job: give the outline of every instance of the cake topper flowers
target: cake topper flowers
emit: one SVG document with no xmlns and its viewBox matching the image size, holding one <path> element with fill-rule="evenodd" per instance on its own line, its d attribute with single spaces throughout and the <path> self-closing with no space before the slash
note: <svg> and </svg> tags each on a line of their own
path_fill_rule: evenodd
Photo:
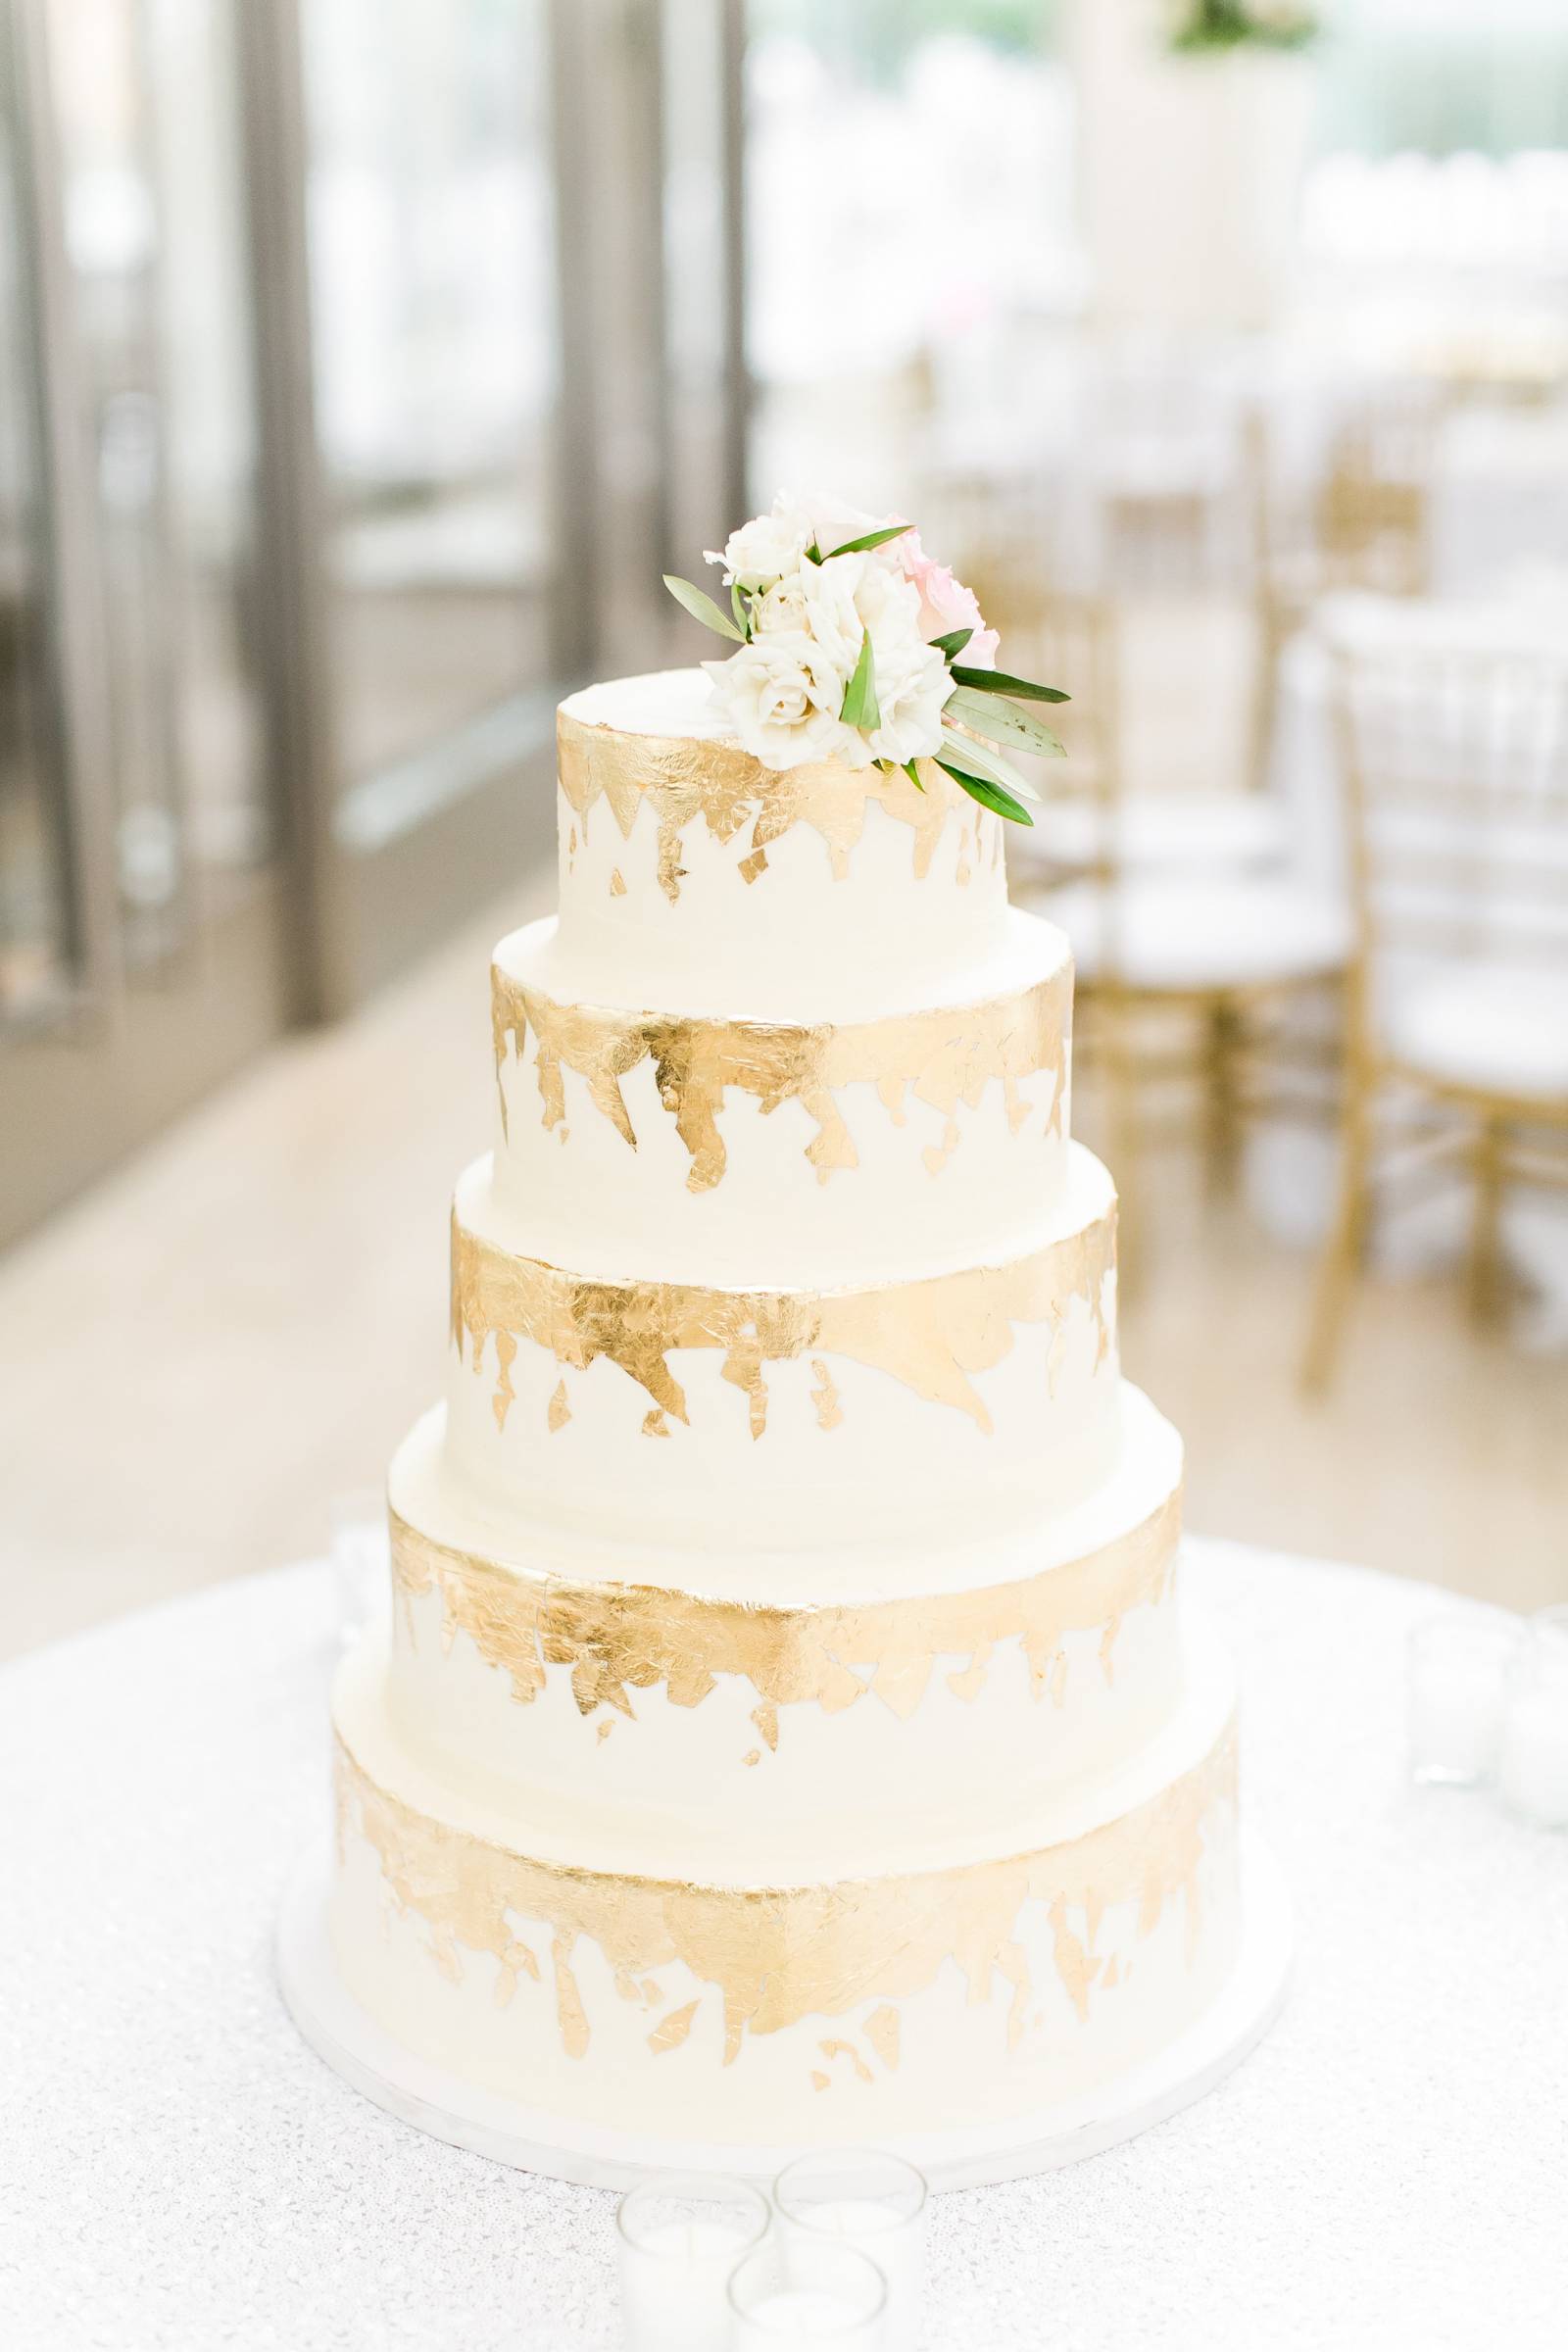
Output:
<svg viewBox="0 0 1568 2352">
<path fill-rule="evenodd" d="M 923 790 L 918 761 L 931 759 L 980 805 L 1016 823 L 1033 823 L 1023 802 L 1039 797 L 1006 757 L 1007 749 L 1059 757 L 1063 746 L 1025 704 L 1065 702 L 1066 694 L 997 670 L 998 635 L 985 626 L 974 593 L 925 553 L 911 523 L 873 516 L 821 498 L 801 500 L 781 493 L 770 513 L 746 522 L 706 559 L 722 568 L 729 612 L 693 583 L 665 574 L 665 587 L 694 617 L 737 645 L 727 661 L 706 662 L 716 706 L 747 752 L 775 771 L 836 759 L 853 767 L 901 768 Z"/>
</svg>

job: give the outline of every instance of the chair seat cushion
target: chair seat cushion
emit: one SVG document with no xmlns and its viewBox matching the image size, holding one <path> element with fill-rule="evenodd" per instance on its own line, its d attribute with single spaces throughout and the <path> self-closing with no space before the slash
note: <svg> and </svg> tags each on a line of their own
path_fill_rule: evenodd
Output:
<svg viewBox="0 0 1568 2352">
<path fill-rule="evenodd" d="M 1285 831 L 1279 804 L 1260 794 L 1128 794 L 1107 813 L 1082 798 L 1057 799 L 1038 811 L 1030 834 L 1009 847 L 1024 862 L 1039 856 L 1058 869 L 1086 869 L 1109 850 L 1120 871 L 1202 870 L 1209 873 L 1280 863 L 1285 852 Z"/>
<path fill-rule="evenodd" d="M 1288 879 L 1261 875 L 1179 876 L 1132 877 L 1110 888 L 1083 882 L 1046 895 L 1035 904 L 1069 937 L 1079 974 L 1086 982 L 1108 975 L 1139 989 L 1175 992 L 1256 986 L 1332 976 L 1345 969 L 1349 944 L 1348 918 L 1339 906 Z"/>
<path fill-rule="evenodd" d="M 1387 1054 L 1409 1069 L 1448 1084 L 1544 1104 L 1568 1105 L 1568 974 L 1475 962 L 1390 980 L 1382 992 L 1378 1020 L 1379 1043 Z"/>
</svg>

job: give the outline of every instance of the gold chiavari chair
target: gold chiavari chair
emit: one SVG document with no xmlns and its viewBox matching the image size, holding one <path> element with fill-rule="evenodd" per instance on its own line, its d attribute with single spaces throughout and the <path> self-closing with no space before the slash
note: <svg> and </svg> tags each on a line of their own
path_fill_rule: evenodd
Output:
<svg viewBox="0 0 1568 2352">
<path fill-rule="evenodd" d="M 1247 1117 L 1297 1115 L 1302 1101 L 1279 1090 L 1280 1071 L 1297 1052 L 1281 1035 L 1282 1017 L 1298 998 L 1336 984 L 1346 964 L 1347 935 L 1343 914 L 1279 871 L 1204 857 L 1201 840 L 1181 842 L 1183 795 L 1166 796 L 1163 836 L 1152 846 L 1138 825 L 1139 804 L 1123 787 L 1118 643 L 1114 609 L 1102 599 L 1055 599 L 1044 610 L 1027 645 L 1033 674 L 1066 684 L 1073 698 L 1061 715 L 1070 758 L 1038 764 L 1035 780 L 1048 801 L 1033 829 L 1008 840 L 1015 898 L 1061 925 L 1072 944 L 1078 975 L 1079 1053 L 1102 1077 L 1109 1145 L 1121 1189 L 1123 1278 L 1136 1271 L 1141 1242 L 1141 1146 L 1154 1135 L 1144 1102 L 1178 1085 L 1200 1089 L 1211 1170 L 1222 1178 L 1234 1163 L 1242 1123 Z"/>
<path fill-rule="evenodd" d="M 1457 1161 L 1472 1183 L 1470 1299 L 1478 1319 L 1499 1306 L 1498 1226 L 1503 1190 L 1508 1183 L 1568 1184 L 1568 661 L 1494 652 L 1461 658 L 1431 653 L 1341 655 L 1337 696 L 1346 782 L 1355 943 L 1348 999 L 1341 1170 L 1337 1205 L 1319 1275 L 1302 1379 L 1309 1389 L 1327 1384 L 1372 1211 L 1373 1157 L 1382 1178 L 1440 1177 Z M 1384 1112 L 1399 1106 L 1405 1116 L 1393 1138 L 1378 1132 Z"/>
<path fill-rule="evenodd" d="M 1292 479 L 1280 464 L 1266 414 L 1251 418 L 1248 440 L 1254 521 L 1257 659 L 1252 720 L 1252 775 L 1259 785 L 1265 780 L 1277 720 L 1280 666 L 1287 643 L 1307 623 L 1320 597 L 1348 589 L 1401 596 L 1421 595 L 1427 586 L 1430 493 L 1442 405 L 1428 381 L 1395 379 L 1360 394 L 1344 412 L 1332 433 L 1326 464 L 1307 480 Z"/>
</svg>

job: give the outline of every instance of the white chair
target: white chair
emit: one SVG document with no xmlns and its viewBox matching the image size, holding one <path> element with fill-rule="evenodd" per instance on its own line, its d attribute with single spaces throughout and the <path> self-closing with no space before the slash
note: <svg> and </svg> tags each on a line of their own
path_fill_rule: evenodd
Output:
<svg viewBox="0 0 1568 2352">
<path fill-rule="evenodd" d="M 1237 854 L 1238 833 L 1225 834 L 1206 796 L 1172 793 L 1143 801 L 1122 792 L 1114 619 L 1102 604 L 1054 607 L 1031 654 L 1037 674 L 1067 687 L 1074 699 L 1062 715 L 1072 758 L 1042 765 L 1038 780 L 1050 799 L 1031 829 L 1008 842 L 1016 896 L 1064 929 L 1073 948 L 1087 1044 L 1102 1061 L 1111 1139 L 1123 1200 L 1125 1256 L 1133 1262 L 1142 1120 L 1139 1098 L 1169 1079 L 1196 1081 L 1202 1090 L 1212 1171 L 1228 1174 L 1244 1114 L 1297 1115 L 1302 1106 L 1268 1083 L 1283 1062 L 1300 1056 L 1301 1047 L 1283 1035 L 1294 1001 L 1337 984 L 1348 958 L 1348 915 L 1266 859 L 1260 833 L 1256 858 Z M 1147 1035 L 1156 1015 L 1181 1016 L 1157 1025 L 1180 1035 L 1153 1052 Z M 1235 796 L 1244 811 L 1254 796 Z"/>
<path fill-rule="evenodd" d="M 1470 1299 L 1478 1320 L 1493 1316 L 1499 1299 L 1498 1232 L 1502 1192 L 1509 1181 L 1568 1185 L 1568 662 L 1547 656 L 1497 653 L 1342 657 L 1339 682 L 1356 934 L 1348 1014 L 1342 1167 L 1336 1215 L 1322 1264 L 1303 1372 L 1308 1387 L 1328 1381 L 1371 1211 L 1374 1153 L 1389 1174 L 1402 1161 L 1424 1169 L 1459 1158 L 1473 1183 Z M 1405 1112 L 1396 1154 L 1379 1127 L 1384 1113 L 1396 1104 Z"/>
</svg>

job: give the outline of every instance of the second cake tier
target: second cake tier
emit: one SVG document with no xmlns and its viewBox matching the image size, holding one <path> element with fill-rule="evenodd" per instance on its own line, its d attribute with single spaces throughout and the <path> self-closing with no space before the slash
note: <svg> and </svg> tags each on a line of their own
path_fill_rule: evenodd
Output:
<svg viewBox="0 0 1568 2352">
<path fill-rule="evenodd" d="M 541 1254 L 562 1254 L 589 1231 L 606 1256 L 710 1282 L 736 1277 L 752 1285 L 853 1279 L 951 1255 L 976 1234 L 1001 1247 L 1031 1230 L 1063 1182 L 1067 1131 L 1072 967 L 1064 936 L 1025 912 L 1010 914 L 995 951 L 973 961 L 941 1002 L 911 987 L 896 993 L 879 977 L 841 997 L 833 1018 L 782 1021 L 696 1007 L 653 1009 L 605 1002 L 596 965 L 575 960 L 552 919 L 507 937 L 494 952 L 492 1006 L 501 1129 L 496 1156 L 497 1198 L 526 1215 Z"/>
<path fill-rule="evenodd" d="M 1103 1167 L 1073 1145 L 1059 1195 L 1025 1245 L 1002 1256 L 852 1287 L 716 1287 L 608 1266 L 564 1267 L 540 1254 L 533 1226 L 497 1195 L 488 1158 L 459 1180 L 453 1217 L 448 1446 L 453 1464 L 480 1505 L 512 1526 L 573 1529 L 639 1544 L 721 1542 L 731 1549 L 815 1549 L 860 1540 L 960 1540 L 1022 1525 L 1082 1499 L 1107 1472 L 1116 1446 L 1115 1194 Z"/>
</svg>

